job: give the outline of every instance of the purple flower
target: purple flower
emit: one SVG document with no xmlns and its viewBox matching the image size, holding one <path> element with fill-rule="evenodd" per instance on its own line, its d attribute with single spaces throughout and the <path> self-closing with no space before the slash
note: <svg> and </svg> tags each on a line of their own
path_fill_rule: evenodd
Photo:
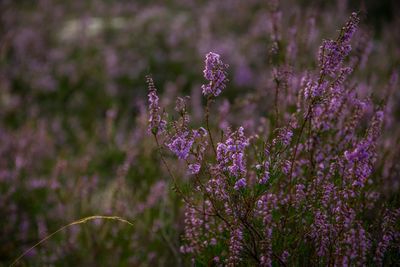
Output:
<svg viewBox="0 0 400 267">
<path fill-rule="evenodd" d="M 246 179 L 244 178 L 242 178 L 237 181 L 236 182 L 234 186 L 234 189 L 237 190 L 238 190 L 242 188 L 246 187 Z"/>
<path fill-rule="evenodd" d="M 242 176 L 246 173 L 246 169 L 244 155 L 245 148 L 249 145 L 249 141 L 244 135 L 244 128 L 240 127 L 236 132 L 232 133 L 224 143 L 218 143 L 217 148 L 217 160 L 222 171 L 229 171 L 230 174 L 236 177 Z"/>
<path fill-rule="evenodd" d="M 149 93 L 148 92 L 149 112 L 149 125 L 148 129 L 150 133 L 157 134 L 165 130 L 166 122 L 166 121 L 162 119 L 160 115 L 159 98 L 157 94 L 157 90 L 151 77 L 152 76 L 147 76 L 147 81 Z"/>
<path fill-rule="evenodd" d="M 188 169 L 189 169 L 189 173 L 191 174 L 195 174 L 199 173 L 200 169 L 200 167 L 201 167 L 199 163 L 192 163 L 194 164 L 189 164 Z"/>
<path fill-rule="evenodd" d="M 202 91 L 205 96 L 213 95 L 214 96 L 218 96 L 221 92 L 226 86 L 225 84 L 227 80 L 226 75 L 226 70 L 228 65 L 224 64 L 220 59 L 220 55 L 210 52 L 206 55 L 204 74 L 205 79 L 210 83 L 202 85 Z"/>
<path fill-rule="evenodd" d="M 190 136 L 188 131 L 184 131 L 186 132 L 178 133 L 173 137 L 171 142 L 167 145 L 170 150 L 180 159 L 187 159 L 189 153 L 194 141 L 192 136 Z"/>
<path fill-rule="evenodd" d="M 284 250 L 281 256 L 281 260 L 284 262 L 287 262 L 288 257 L 289 259 L 290 253 L 289 252 L 285 250 L 285 252 Z"/>
<path fill-rule="evenodd" d="M 273 145 L 280 143 L 284 145 L 284 146 L 288 146 L 290 143 L 292 139 L 293 135 L 293 133 L 291 129 L 287 127 L 279 129 L 279 131 L 278 135 L 273 141 Z"/>
<path fill-rule="evenodd" d="M 286 175 L 288 175 L 290 171 L 292 163 L 291 165 L 291 161 L 287 160 L 285 160 L 282 165 L 282 172 Z"/>
<path fill-rule="evenodd" d="M 269 154 L 269 150 L 267 149 L 266 148 L 264 152 L 266 157 L 266 158 L 263 164 L 264 171 L 263 176 L 259 179 L 259 183 L 262 184 L 266 184 L 268 181 L 270 177 L 270 171 L 269 173 L 270 165 Z M 261 164 L 260 167 L 258 168 L 261 168 Z"/>
<path fill-rule="evenodd" d="M 229 256 L 227 264 L 229 266 L 236 266 L 236 265 L 240 260 L 240 254 L 243 246 L 242 241 L 243 243 L 243 232 L 240 226 L 231 232 L 231 235 L 229 243 Z"/>
<path fill-rule="evenodd" d="M 319 211 L 318 210 L 315 214 L 314 221 L 312 225 L 311 226 L 311 231 L 310 235 L 314 240 L 314 241 L 317 246 L 317 255 L 321 257 L 325 256 L 328 251 L 329 241 L 329 234 L 331 230 L 331 226 L 328 222 L 328 218 L 326 214 Z"/>
<path fill-rule="evenodd" d="M 270 174 L 268 170 L 266 169 L 264 172 L 264 174 L 260 180 L 259 181 L 260 184 L 266 184 L 268 181 L 270 177 Z"/>
<path fill-rule="evenodd" d="M 321 69 L 321 74 L 333 76 L 341 67 L 341 65 L 345 57 L 350 53 L 351 49 L 350 40 L 356 30 L 358 25 L 359 19 L 356 13 L 352 13 L 350 18 L 345 27 L 343 27 L 341 36 L 337 41 L 329 40 L 324 40 L 320 48 L 319 53 L 319 62 Z"/>
<path fill-rule="evenodd" d="M 366 159 L 369 157 L 369 153 L 367 151 L 368 147 L 367 146 L 368 144 L 364 142 L 360 144 L 351 152 L 347 151 L 344 152 L 344 154 L 345 158 L 350 162 L 354 163 L 355 162 L 361 161 Z"/>
<path fill-rule="evenodd" d="M 349 43 L 352 37 L 356 31 L 360 20 L 356 12 L 353 12 L 350 17 L 349 20 L 342 30 L 341 41 L 343 43 Z"/>
</svg>

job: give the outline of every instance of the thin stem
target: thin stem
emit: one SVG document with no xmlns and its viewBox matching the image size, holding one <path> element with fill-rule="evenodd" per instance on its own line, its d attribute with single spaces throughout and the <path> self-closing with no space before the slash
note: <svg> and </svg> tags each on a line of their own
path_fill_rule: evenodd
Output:
<svg viewBox="0 0 400 267">
<path fill-rule="evenodd" d="M 289 182 L 291 185 L 292 181 L 293 171 L 294 165 L 296 158 L 299 145 L 305 126 L 310 116 L 312 109 L 313 103 L 311 103 L 309 107 L 305 118 L 301 126 L 299 135 L 296 142 L 295 148 L 291 162 L 291 165 L 289 177 Z"/>
<path fill-rule="evenodd" d="M 213 150 L 215 155 L 217 155 L 217 153 L 213 140 L 211 132 L 209 125 L 209 111 L 210 97 L 208 97 L 207 100 L 205 114 L 206 127 L 209 137 L 211 144 Z"/>
<path fill-rule="evenodd" d="M 153 134 L 154 137 L 157 145 L 160 156 L 162 161 L 173 181 L 173 184 L 174 188 L 176 191 L 182 198 L 186 204 L 190 205 L 190 206 L 198 211 L 197 207 L 188 200 L 185 196 L 181 190 L 178 185 L 177 180 L 173 174 L 163 155 L 161 152 L 161 147 L 160 145 L 156 134 Z"/>
<path fill-rule="evenodd" d="M 279 125 L 279 114 L 278 103 L 279 87 L 279 82 L 278 78 L 275 78 L 276 85 L 275 90 L 275 100 L 274 98 L 275 113 L 276 127 L 280 126 Z"/>
<path fill-rule="evenodd" d="M 133 223 L 123 218 L 116 216 L 93 215 L 93 216 L 86 217 L 72 222 L 68 224 L 63 226 L 57 230 L 50 234 L 45 237 L 38 242 L 27 250 L 16 259 L 10 266 L 10 267 L 14 266 L 27 254 L 35 248 L 49 239 L 58 233 L 69 227 L 76 225 L 87 223 L 89 221 L 95 220 L 97 219 L 110 220 L 119 221 L 123 223 L 127 224 L 133 227 L 134 225 Z"/>
</svg>

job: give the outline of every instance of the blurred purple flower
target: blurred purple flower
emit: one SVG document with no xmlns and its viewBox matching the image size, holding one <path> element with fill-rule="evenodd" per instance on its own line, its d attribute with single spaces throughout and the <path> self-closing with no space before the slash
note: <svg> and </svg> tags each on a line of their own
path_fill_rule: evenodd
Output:
<svg viewBox="0 0 400 267">
<path fill-rule="evenodd" d="M 210 83 L 202 85 L 202 91 L 205 96 L 213 95 L 214 96 L 218 96 L 226 86 L 225 83 L 227 82 L 226 71 L 228 65 L 224 64 L 221 60 L 219 55 L 210 51 L 206 56 L 204 74 L 204 78 Z"/>
</svg>

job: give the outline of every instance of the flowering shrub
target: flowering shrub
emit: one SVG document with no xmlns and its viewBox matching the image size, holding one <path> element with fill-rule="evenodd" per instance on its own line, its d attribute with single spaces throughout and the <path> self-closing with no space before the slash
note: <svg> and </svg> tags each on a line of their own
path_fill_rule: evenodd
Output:
<svg viewBox="0 0 400 267">
<path fill-rule="evenodd" d="M 188 0 L 120 1 L 91 0 L 51 1 L 47 0 L 27 1 L 2 0 L 0 4 L 0 205 L 0 265 L 31 266 L 184 266 L 265 265 L 284 266 L 399 265 L 399 225 L 400 147 L 398 69 L 400 56 L 398 27 L 400 22 L 395 16 L 379 16 L 380 9 L 374 7 L 389 2 L 365 0 L 360 8 L 356 2 L 339 0 L 322 2 L 261 0 L 192 1 Z M 124 218 L 134 223 L 134 227 L 122 223 L 99 218 Z M 361 10 L 352 15 L 348 10 Z"/>
<path fill-rule="evenodd" d="M 350 42 L 358 27 L 360 17 L 353 12 L 335 40 L 324 40 L 319 50 L 318 69 L 300 73 L 277 70 L 277 87 L 281 79 L 285 79 L 285 89 L 294 95 L 286 97 L 297 101 L 285 103 L 275 102 L 277 113 L 253 112 L 253 119 L 270 121 L 271 126 L 255 131 L 242 127 L 212 127 L 210 120 L 210 107 L 224 91 L 227 81 L 226 66 L 218 54 L 211 52 L 206 55 L 204 77 L 208 82 L 201 87 L 205 98 L 205 115 L 203 128 L 192 128 L 186 100 L 178 98 L 176 108 L 179 114 L 178 119 L 167 121 L 166 131 L 153 131 L 161 157 L 175 184 L 175 188 L 185 204 L 185 228 L 180 252 L 188 255 L 194 264 L 235 266 L 245 263 L 263 266 L 284 265 L 362 266 L 369 263 L 382 264 L 382 260 L 391 245 L 398 250 L 399 232 L 393 231 L 399 224 L 399 209 L 386 209 L 390 203 L 381 199 L 376 175 L 379 143 L 386 110 L 386 104 L 375 104 L 372 98 L 359 98 L 352 73 L 358 66 L 357 59 L 349 58 L 352 48 Z M 169 151 L 185 163 L 191 188 L 185 192 L 180 189 L 175 177 L 165 159 Z M 150 125 L 154 130 L 161 120 L 152 116 L 161 109 L 154 105 L 155 93 L 153 81 L 149 76 L 149 97 Z M 385 234 L 386 222 L 390 221 L 390 235 Z M 266 98 L 253 101 L 262 105 Z M 384 210 L 385 217 L 378 215 Z"/>
</svg>

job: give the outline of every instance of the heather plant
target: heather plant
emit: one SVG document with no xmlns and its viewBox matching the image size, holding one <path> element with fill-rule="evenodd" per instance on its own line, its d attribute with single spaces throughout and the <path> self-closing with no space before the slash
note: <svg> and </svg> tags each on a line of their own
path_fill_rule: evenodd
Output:
<svg viewBox="0 0 400 267">
<path fill-rule="evenodd" d="M 346 21 L 350 8 L 358 9 L 352 1 L 325 1 L 318 4 L 305 1 L 228 0 L 224 1 L 107 1 L 101 0 L 79 1 L 38 0 L 33 2 L 0 0 L 0 215 L 0 266 L 7 266 L 17 259 L 16 265 L 101 266 L 280 265 L 386 265 L 399 265 L 399 159 L 400 153 L 398 70 L 400 56 L 398 26 L 400 21 L 387 19 L 379 30 L 368 24 L 380 12 L 369 9 L 353 15 L 340 31 L 336 29 Z M 123 223 L 100 218 L 122 218 L 133 222 L 133 227 Z M 147 78 L 149 103 L 145 104 L 146 92 L 144 82 L 148 73 L 154 74 Z"/>
<path fill-rule="evenodd" d="M 227 66 L 218 54 L 211 52 L 206 55 L 204 74 L 206 82 L 201 88 L 205 101 L 204 127 L 194 128 L 191 123 L 186 99 L 178 98 L 175 109 L 178 113 L 177 119 L 163 113 L 162 121 L 154 81 L 148 76 L 149 94 L 149 125 L 158 147 L 161 159 L 173 180 L 175 190 L 184 202 L 185 212 L 183 242 L 179 252 L 188 255 L 194 265 L 224 265 L 233 266 L 247 264 L 264 266 L 281 265 L 363 266 L 369 264 L 381 264 L 385 256 L 391 264 L 398 261 L 399 228 L 398 203 L 395 199 L 385 199 L 377 189 L 379 183 L 377 167 L 379 140 L 387 112 L 387 97 L 380 103 L 370 97 L 360 97 L 357 93 L 358 87 L 350 75 L 359 67 L 361 59 L 350 54 L 352 49 L 351 41 L 359 25 L 359 15 L 353 12 L 336 39 L 323 41 L 319 49 L 317 69 L 297 73 L 288 65 L 278 65 L 273 74 L 276 83 L 275 100 L 275 112 L 260 112 L 252 114 L 253 119 L 265 120 L 270 126 L 253 131 L 242 126 L 232 127 L 225 123 L 223 127 L 212 127 L 210 105 L 219 105 L 218 98 L 227 89 Z M 188 187 L 180 185 L 165 158 L 171 154 L 185 163 Z M 286 103 L 279 102 L 279 95 L 285 89 Z M 262 104 L 265 99 L 254 101 Z"/>
</svg>

